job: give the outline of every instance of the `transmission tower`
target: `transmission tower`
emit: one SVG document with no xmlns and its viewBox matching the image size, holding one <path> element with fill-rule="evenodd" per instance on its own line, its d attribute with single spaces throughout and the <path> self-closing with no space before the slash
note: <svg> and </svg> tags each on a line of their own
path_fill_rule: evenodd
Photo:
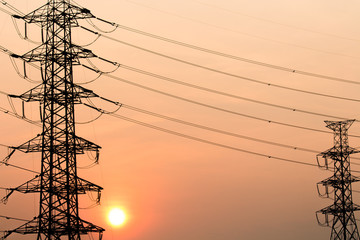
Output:
<svg viewBox="0 0 360 240">
<path fill-rule="evenodd" d="M 69 0 L 48 0 L 47 4 L 24 16 L 13 16 L 25 20 L 25 25 L 32 23 L 42 26 L 42 44 L 38 47 L 23 55 L 12 55 L 12 57 L 18 58 L 29 64 L 38 63 L 41 69 L 42 83 L 34 88 L 18 96 L 12 95 L 26 102 L 39 102 L 41 107 L 42 134 L 13 149 L 25 152 L 41 152 L 41 171 L 39 175 L 18 187 L 10 189 L 3 201 L 7 200 L 14 191 L 25 193 L 40 193 L 39 215 L 25 224 L 13 230 L 6 232 L 2 239 L 6 238 L 13 233 L 28 234 L 37 234 L 37 240 L 58 240 L 62 239 L 75 240 L 81 239 L 81 235 L 85 235 L 93 232 L 98 234 L 101 240 L 104 229 L 84 220 L 79 217 L 78 198 L 79 194 L 84 194 L 89 191 L 94 191 L 98 193 L 99 202 L 101 187 L 78 177 L 77 170 L 77 155 L 82 154 L 86 151 L 94 151 L 98 157 L 100 146 L 75 135 L 75 119 L 74 108 L 76 104 L 82 103 L 82 99 L 87 98 L 100 97 L 92 91 L 76 85 L 73 80 L 73 66 L 81 64 L 79 59 L 97 57 L 91 51 L 72 43 L 72 28 L 79 27 L 78 20 L 93 18 L 89 10 L 71 4 Z"/>
<path fill-rule="evenodd" d="M 354 211 L 360 210 L 360 206 L 353 203 L 352 192 L 352 183 L 359 181 L 359 179 L 351 175 L 350 166 L 350 154 L 360 152 L 353 148 L 349 147 L 348 140 L 348 130 L 355 120 L 348 120 L 346 121 L 325 121 L 328 128 L 334 131 L 334 146 L 328 150 L 319 154 L 324 160 L 324 164 L 321 164 L 318 157 L 318 165 L 329 170 L 329 164 L 333 162 L 334 175 L 318 183 L 318 190 L 321 197 L 333 198 L 334 202 L 332 205 L 322 209 L 317 212 L 317 218 L 320 225 L 332 227 L 330 240 L 359 240 L 360 238 L 355 218 Z M 320 185 L 324 187 L 325 191 L 321 192 L 319 189 Z M 320 221 L 320 214 L 324 216 L 323 221 Z"/>
</svg>

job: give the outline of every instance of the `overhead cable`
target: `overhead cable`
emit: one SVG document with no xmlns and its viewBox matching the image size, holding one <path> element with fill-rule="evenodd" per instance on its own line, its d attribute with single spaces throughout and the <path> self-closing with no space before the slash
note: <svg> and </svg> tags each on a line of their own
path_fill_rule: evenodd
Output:
<svg viewBox="0 0 360 240">
<path fill-rule="evenodd" d="M 299 109 L 294 108 L 266 102 L 248 98 L 216 90 L 199 86 L 194 84 L 187 83 L 171 78 L 163 76 L 153 73 L 132 67 L 126 65 L 118 64 L 117 63 L 116 68 L 121 67 L 128 70 L 133 71 L 153 77 L 186 86 L 205 91 L 225 96 L 242 100 L 256 103 L 260 104 L 279 108 L 287 110 L 294 112 L 298 112 L 308 114 L 320 116 L 324 117 L 328 117 L 338 119 L 344 120 L 349 118 L 337 116 L 326 114 L 315 112 Z M 13 54 L 8 50 L 0 46 L 0 50 L 7 54 Z M 95 69 L 95 71 L 99 72 L 100 73 L 97 78 L 101 76 L 103 74 L 105 74 L 105 72 L 101 72 L 100 71 Z M 33 64 L 32 67 L 37 67 L 37 66 Z M 89 68 L 87 66 L 83 65 L 82 66 Z M 355 120 L 358 121 L 360 120 Z"/>
<path fill-rule="evenodd" d="M 14 220 L 28 222 L 29 220 L 18 218 L 12 217 L 1 215 L 0 214 L 0 218 L 3 218 L 9 220 Z"/>
<path fill-rule="evenodd" d="M 214 68 L 208 67 L 198 64 L 177 58 L 164 54 L 151 50 L 114 38 L 106 35 L 100 35 L 103 37 L 120 43 L 124 45 L 132 47 L 137 49 L 143 51 L 159 56 L 179 62 L 188 65 L 195 67 L 213 72 L 231 77 L 263 85 L 270 87 L 273 87 L 291 91 L 298 92 L 306 94 L 330 98 L 342 100 L 356 102 L 360 102 L 360 99 L 351 98 L 338 96 L 317 92 L 311 91 L 295 88 L 290 87 L 263 81 L 252 78 L 247 77 L 219 70 Z M 83 27 L 83 28 L 96 34 L 101 34 L 98 33 Z"/>
<path fill-rule="evenodd" d="M 290 159 L 283 158 L 269 155 L 255 152 L 235 147 L 211 141 L 196 137 L 184 134 L 174 131 L 156 126 L 146 123 L 130 118 L 122 116 L 118 114 L 110 114 L 111 116 L 130 122 L 143 126 L 160 131 L 164 132 L 181 137 L 208 144 L 237 151 L 254 155 L 267 158 L 269 159 L 273 159 L 281 161 L 293 163 L 310 166 L 319 166 L 316 164 L 308 163 Z"/>
<path fill-rule="evenodd" d="M 110 24 L 118 28 L 133 32 L 139 34 L 160 40 L 192 49 L 227 58 L 236 60 L 260 66 L 274 69 L 292 73 L 297 74 L 313 77 L 325 79 L 334 81 L 347 83 L 360 85 L 360 82 L 352 80 L 324 75 L 306 71 L 299 70 L 292 68 L 285 67 L 273 64 L 263 62 L 250 59 L 229 54 L 223 52 L 217 51 L 187 43 L 164 37 L 147 32 L 136 29 L 115 23 L 107 21 L 100 18 L 96 18 L 99 20 Z"/>
<path fill-rule="evenodd" d="M 232 94 L 221 91 L 208 88 L 193 84 L 160 75 L 146 71 L 132 67 L 121 64 L 121 68 L 122 68 L 139 73 L 153 77 L 170 82 L 189 87 L 216 94 L 224 96 L 242 100 L 251 102 L 263 105 L 265 105 L 282 109 L 288 110 L 294 112 L 298 112 L 313 115 L 338 119 L 345 120 L 349 118 L 342 117 L 326 114 L 298 109 L 281 105 L 269 103 L 269 102 L 260 101 L 255 99 L 248 98 L 237 95 Z M 358 121 L 360 120 L 356 120 L 354 121 Z"/>
<path fill-rule="evenodd" d="M 159 36 L 139 30 L 131 28 L 107 21 L 100 18 L 96 18 L 102 21 L 106 22 L 110 24 L 114 24 L 119 27 L 145 35 L 156 38 L 176 44 L 199 50 L 203 51 L 217 55 L 226 57 L 254 64 L 276 69 L 289 72 L 321 78 L 342 82 L 350 83 L 355 84 L 360 84 L 360 82 L 355 81 L 341 78 L 333 77 L 325 75 L 304 71 L 294 69 L 271 64 L 240 57 L 212 50 L 189 44 L 174 40 Z M 125 42 L 106 35 L 101 34 L 81 26 L 84 29 L 100 36 L 138 49 L 144 51 L 164 57 L 186 64 L 221 74 L 265 85 L 284 89 L 303 93 L 344 100 L 360 102 L 360 99 L 356 99 L 315 92 L 293 88 L 289 87 L 262 81 L 226 72 L 218 70 L 208 67 L 186 61 L 163 54 L 147 49 L 131 44 Z M 22 15 L 24 14 L 20 12 Z"/>
<path fill-rule="evenodd" d="M 302 151 L 314 153 L 319 153 L 320 151 L 289 145 L 261 139 L 251 137 L 221 130 L 190 122 L 171 117 L 139 108 L 133 106 L 112 101 L 118 105 L 120 107 L 132 110 L 138 112 L 157 117 L 175 122 L 202 129 L 231 136 L 234 137 L 241 138 L 249 140 L 263 143 L 281 147 Z M 39 123 L 23 117 L 10 111 L 0 107 L 0 111 L 33 124 L 40 127 L 42 126 Z M 114 111 L 110 114 L 117 112 L 119 108 Z M 105 113 L 101 112 L 99 116 L 99 117 Z M 107 101 L 111 101 L 108 99 L 104 99 Z M 0 144 L 2 146 L 9 147 L 4 145 Z M 1 93 L 6 94 L 5 91 Z M 94 106 L 93 104 L 90 106 Z M 106 113 L 109 114 L 109 112 Z M 353 158 L 356 159 L 358 158 Z"/>
<path fill-rule="evenodd" d="M 111 116 L 130 122 L 149 128 L 163 132 L 181 137 L 199 142 L 200 142 L 232 150 L 249 154 L 262 157 L 264 158 L 273 159 L 280 161 L 286 162 L 303 165 L 317 167 L 319 167 L 318 164 L 314 164 L 291 159 L 274 156 L 256 152 L 243 149 L 224 144 L 219 143 L 192 136 L 181 133 L 171 130 L 163 128 L 140 121 L 130 118 L 122 116 L 118 114 L 110 114 Z M 353 172 L 357 172 L 359 173 L 360 171 L 351 171 Z"/>
<path fill-rule="evenodd" d="M 4 161 L 0 161 L 0 165 L 10 166 L 11 167 L 19 169 L 25 171 L 33 173 L 38 174 L 38 172 L 22 167 L 12 164 L 10 164 Z"/>
<path fill-rule="evenodd" d="M 197 50 L 216 55 L 232 59 L 249 63 L 261 66 L 275 69 L 292 73 L 314 77 L 326 79 L 335 81 L 348 83 L 360 85 L 360 82 L 352 80 L 342 78 L 334 77 L 316 73 L 294 69 L 294 68 L 285 67 L 273 64 L 263 62 L 250 59 L 229 54 L 223 52 L 217 51 L 187 43 L 168 38 L 147 32 L 133 28 L 129 27 L 116 23 L 105 20 L 101 18 L 95 17 L 97 19 L 112 25 L 112 26 L 143 35 L 154 38 L 171 43 L 186 47 Z M 21 11 L 10 5 L 5 1 L 1 0 L 2 4 L 7 6 L 17 13 L 22 16 L 25 15 Z M 7 14 L 11 14 L 11 13 L 3 9 Z M 96 27 L 95 23 L 90 25 Z M 95 29 L 100 30 L 99 27 Z M 99 34 L 99 36 L 104 36 Z"/>
<path fill-rule="evenodd" d="M 262 143 L 280 147 L 301 151 L 313 153 L 319 153 L 320 151 L 315 150 L 311 149 L 284 144 L 272 141 L 265 140 L 243 135 L 214 128 L 186 121 L 176 118 L 171 117 L 161 114 L 146 110 L 125 104 L 122 104 L 122 108 L 130 109 L 130 110 L 148 115 L 171 121 L 174 122 L 182 124 L 201 129 L 230 136 L 234 137 Z M 352 157 L 352 159 L 356 159 L 359 160 L 360 158 Z M 113 113 L 106 112 L 106 114 L 111 114 Z M 360 164 L 354 163 L 356 165 L 360 165 Z M 105 112 L 101 112 L 102 115 Z"/>
<path fill-rule="evenodd" d="M 4 6 L 8 8 L 12 11 L 18 14 L 24 16 L 22 15 L 26 15 L 18 9 L 7 2 L 3 0 L 0 0 L 0 3 Z"/>
<path fill-rule="evenodd" d="M 273 42 L 279 44 L 286 45 L 298 48 L 306 49 L 307 50 L 319 52 L 331 55 L 335 55 L 345 57 L 356 59 L 360 58 L 359 57 L 340 53 L 323 50 L 296 44 L 291 43 L 273 39 L 257 35 L 242 32 L 225 27 L 224 27 L 207 22 L 192 18 L 188 17 L 186 17 L 173 13 L 168 12 L 163 10 L 160 10 L 151 6 L 142 3 L 129 0 L 125 0 L 125 1 L 151 9 L 160 12 L 170 15 L 171 15 L 188 20 L 199 23 L 219 29 L 239 34 L 262 40 L 262 41 Z"/>
<path fill-rule="evenodd" d="M 252 119 L 274 124 L 305 130 L 312 131 L 329 134 L 330 132 L 323 130 L 307 127 L 300 126 L 292 124 L 280 122 L 254 116 L 222 108 L 203 103 L 175 95 L 168 93 L 152 88 L 139 84 L 133 82 L 110 74 L 104 74 L 104 76 L 106 76 L 115 80 L 119 81 L 147 90 L 161 94 L 170 97 L 187 102 L 197 105 L 220 111 Z M 352 137 L 360 138 L 360 136 L 356 135 L 348 135 Z"/>
<path fill-rule="evenodd" d="M 293 25 L 292 25 L 285 23 L 279 22 L 261 17 L 251 15 L 227 8 L 201 1 L 194 0 L 194 2 L 214 8 L 233 13 L 239 15 L 265 22 L 282 26 L 303 31 L 331 37 L 346 40 L 359 42 L 360 40 L 360 39 L 358 39 L 347 37 L 341 36 L 326 32 L 322 32 L 314 30 L 308 28 L 300 27 Z"/>
<path fill-rule="evenodd" d="M 320 151 L 304 148 L 274 142 L 242 135 L 235 133 L 221 130 L 194 123 L 182 120 L 157 113 L 156 113 L 142 109 L 125 104 L 123 104 L 122 107 L 134 111 L 142 113 L 160 118 L 167 120 L 198 128 L 230 136 L 244 139 L 258 142 L 272 145 L 291 149 L 296 150 L 309 152 L 314 153 L 319 153 Z"/>
</svg>

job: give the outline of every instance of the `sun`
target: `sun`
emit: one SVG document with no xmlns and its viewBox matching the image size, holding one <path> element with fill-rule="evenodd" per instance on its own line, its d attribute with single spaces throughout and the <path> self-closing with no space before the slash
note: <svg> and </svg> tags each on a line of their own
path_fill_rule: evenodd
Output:
<svg viewBox="0 0 360 240">
<path fill-rule="evenodd" d="M 125 213 L 122 209 L 116 208 L 112 208 L 109 213 L 108 215 L 108 219 L 111 225 L 116 227 L 121 225 L 125 222 L 126 218 L 126 214 Z"/>
</svg>

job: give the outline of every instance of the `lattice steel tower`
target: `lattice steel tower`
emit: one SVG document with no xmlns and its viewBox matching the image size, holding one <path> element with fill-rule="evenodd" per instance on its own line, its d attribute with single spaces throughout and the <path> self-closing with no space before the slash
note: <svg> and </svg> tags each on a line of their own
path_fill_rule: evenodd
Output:
<svg viewBox="0 0 360 240">
<path fill-rule="evenodd" d="M 353 212 L 360 209 L 360 207 L 353 203 L 352 192 L 352 183 L 360 180 L 359 179 L 351 175 L 350 166 L 350 154 L 360 152 L 355 149 L 348 146 L 348 129 L 355 120 L 348 120 L 346 121 L 325 121 L 328 128 L 334 131 L 334 146 L 328 150 L 319 154 L 324 160 L 324 164 L 321 164 L 318 158 L 318 162 L 319 166 L 329 169 L 329 164 L 333 161 L 334 172 L 333 176 L 318 183 L 318 188 L 320 196 L 325 197 L 333 197 L 334 203 L 331 205 L 318 211 L 317 216 L 320 225 L 333 227 L 332 228 L 330 240 L 358 240 L 360 239 L 355 217 Z M 324 221 L 320 221 L 319 214 L 324 214 Z M 320 186 L 324 186 L 325 190 L 322 194 L 319 188 Z"/>
<path fill-rule="evenodd" d="M 33 179 L 18 187 L 10 190 L 4 199 L 5 200 L 15 191 L 26 193 L 31 192 L 40 192 L 40 200 L 39 215 L 29 222 L 11 231 L 7 232 L 3 238 L 7 238 L 11 233 L 30 234 L 37 234 L 37 240 L 56 240 L 61 239 L 76 240 L 81 239 L 81 235 L 93 232 L 98 233 L 101 240 L 104 229 L 81 219 L 78 210 L 78 194 L 83 194 L 87 191 L 94 191 L 100 193 L 103 188 L 78 177 L 77 172 L 77 154 L 83 154 L 85 150 L 98 152 L 101 147 L 75 135 L 74 105 L 81 103 L 82 98 L 98 97 L 92 92 L 73 83 L 73 65 L 79 65 L 81 58 L 96 57 L 91 51 L 83 48 L 72 43 L 71 34 L 72 27 L 78 27 L 78 20 L 94 17 L 89 10 L 71 4 L 69 0 L 49 0 L 47 4 L 24 16 L 16 16 L 26 22 L 41 25 L 43 37 L 41 45 L 33 50 L 21 56 L 13 55 L 13 57 L 20 58 L 26 62 L 39 62 L 41 67 L 42 84 L 19 96 L 15 96 L 27 102 L 34 101 L 39 101 L 42 108 L 42 133 L 33 139 L 21 145 L 15 149 L 27 152 L 41 152 L 41 173 Z"/>
</svg>

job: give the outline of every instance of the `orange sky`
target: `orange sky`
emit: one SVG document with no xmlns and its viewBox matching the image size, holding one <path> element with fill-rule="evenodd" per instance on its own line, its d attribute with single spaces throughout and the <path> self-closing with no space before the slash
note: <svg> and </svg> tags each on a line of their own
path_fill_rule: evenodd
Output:
<svg viewBox="0 0 360 240">
<path fill-rule="evenodd" d="M 278 161 L 190 140 L 151 129 L 109 116 L 104 116 L 89 124 L 77 126 L 77 134 L 101 146 L 100 164 L 90 169 L 79 169 L 79 176 L 104 187 L 101 206 L 80 211 L 81 217 L 105 228 L 104 240 L 235 240 L 239 239 L 254 240 L 262 239 L 277 240 L 329 239 L 330 229 L 318 226 L 315 216 L 316 211 L 331 204 L 331 200 L 323 199 L 317 196 L 316 183 L 332 175 L 316 167 Z M 358 81 L 360 74 L 358 68 L 360 60 L 359 2 L 351 0 L 345 2 L 336 0 L 299 1 L 281 0 L 272 1 L 258 0 L 206 0 L 160 1 L 123 0 L 93 1 L 77 0 L 77 3 L 91 10 L 94 15 L 119 24 L 179 41 L 253 60 L 305 71 Z M 127 46 L 101 37 L 90 47 L 95 54 L 118 63 L 215 90 L 293 108 L 354 119 L 358 118 L 358 102 L 341 100 L 310 95 L 257 84 L 190 66 Z M 182 101 L 152 92 L 103 76 L 98 80 L 84 86 L 104 97 L 132 106 L 198 124 L 255 138 L 316 150 L 320 152 L 332 147 L 332 135 L 287 127 L 238 116 Z M 326 94 L 358 99 L 359 85 L 342 83 L 284 72 L 200 52 L 119 29 L 107 36 L 164 54 L 219 70 L 275 84 Z M 120 67 L 113 75 L 146 86 L 191 100 L 261 118 L 327 131 L 323 120 L 336 120 L 271 107 L 201 91 L 132 72 Z M 116 113 L 153 125 L 214 142 L 268 155 L 316 164 L 316 154 L 293 150 L 201 130 L 122 108 Z M 1 113 L 1 144 L 17 146 L 40 133 L 40 128 Z M 38 195 L 14 193 L 6 205 L 0 205 L 0 214 L 29 220 L 38 214 Z M 9 16 L 0 11 L 0 45 L 20 54 L 34 48 L 34 44 L 19 39 Z M 18 77 L 6 55 L 1 53 L 2 85 L 0 90 L 14 94 L 20 94 L 36 85 Z M 0 187 L 15 187 L 30 179 L 33 175 L 13 168 L 0 166 Z M 105 218 L 110 207 L 121 207 L 128 215 L 128 221 L 120 228 L 112 228 Z M 13 154 L 11 162 L 37 171 L 40 159 L 37 154 Z M 46 2 L 39 0 L 8 1 L 26 14 Z M 79 107 L 76 112 L 79 123 L 97 117 L 96 111 Z M 72 37 L 77 44 L 90 43 L 95 37 L 75 29 Z M 95 77 L 91 72 L 76 68 L 75 81 L 81 83 Z M 1 230 L 16 228 L 22 222 L 0 219 Z M 29 118 L 38 119 L 38 106 L 29 104 L 25 112 Z M 360 135 L 360 124 L 356 121 L 350 129 L 350 134 Z M 92 161 L 80 156 L 78 166 L 88 166 Z M 360 144 L 359 138 L 349 137 L 350 145 L 357 148 Z M 93 203 L 85 196 L 80 199 L 82 208 Z M 111 70 L 109 65 L 93 60 L 100 69 Z M 94 100 L 99 107 L 115 110 L 113 106 Z M 38 32 L 35 26 L 29 33 L 31 38 L 38 39 Z M 10 109 L 6 98 L 1 95 L 1 107 Z M 10 239 L 34 239 L 34 237 L 14 235 Z M 94 21 L 99 27 L 109 30 L 113 28 Z M 354 192 L 354 201 L 360 203 L 359 194 Z M 39 79 L 35 71 L 29 71 L 32 78 Z M 15 102 L 17 109 L 21 112 L 21 103 Z M 2 148 L 0 152 L 5 157 L 7 150 Z M 23 26 L 19 20 L 19 28 L 23 32 Z M 360 170 L 359 166 L 353 165 L 353 169 Z M 0 197 L 6 192 L 2 190 Z"/>
</svg>

